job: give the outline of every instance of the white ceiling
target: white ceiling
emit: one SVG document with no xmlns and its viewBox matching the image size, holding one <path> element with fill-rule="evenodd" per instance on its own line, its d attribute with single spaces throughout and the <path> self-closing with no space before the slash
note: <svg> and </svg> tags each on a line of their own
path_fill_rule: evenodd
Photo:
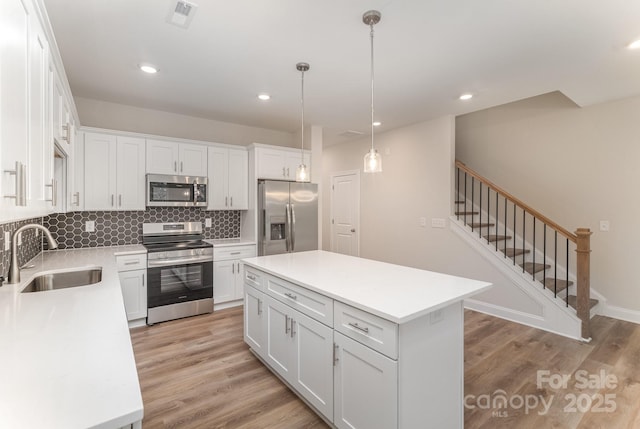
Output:
<svg viewBox="0 0 640 429">
<path fill-rule="evenodd" d="M 171 0 L 44 0 L 74 95 L 236 123 L 293 132 L 298 130 L 300 118 L 300 74 L 294 66 L 304 60 L 312 66 L 305 76 L 305 123 L 324 126 L 327 144 L 346 140 L 337 135 L 346 130 L 368 131 L 370 118 L 369 29 L 360 18 L 369 9 L 380 9 L 383 18 L 375 28 L 376 117 L 383 122 L 382 131 L 444 115 L 457 115 L 556 90 L 560 91 L 581 106 L 640 93 L 640 50 L 630 51 L 624 46 L 640 37 L 640 1 L 618 0 L 456 0 L 195 0 L 199 7 L 188 30 L 165 23 Z M 140 62 L 154 63 L 161 71 L 155 75 L 146 75 L 136 68 Z M 472 91 L 476 96 L 466 103 L 458 100 L 459 94 Z M 272 94 L 270 102 L 259 102 L 256 97 L 261 91 Z"/>
</svg>

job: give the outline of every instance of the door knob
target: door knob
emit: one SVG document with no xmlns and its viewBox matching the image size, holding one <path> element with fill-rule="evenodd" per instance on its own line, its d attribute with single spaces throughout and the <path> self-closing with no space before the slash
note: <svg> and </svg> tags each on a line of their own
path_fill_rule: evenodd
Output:
<svg viewBox="0 0 640 429">
<path fill-rule="evenodd" d="M 355 228 L 352 228 L 351 231 L 353 233 L 357 232 L 356 231 Z"/>
</svg>

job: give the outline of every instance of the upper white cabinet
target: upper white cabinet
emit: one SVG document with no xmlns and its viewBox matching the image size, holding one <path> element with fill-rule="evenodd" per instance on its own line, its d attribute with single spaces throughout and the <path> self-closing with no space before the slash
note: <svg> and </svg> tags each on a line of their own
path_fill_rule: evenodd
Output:
<svg viewBox="0 0 640 429">
<path fill-rule="evenodd" d="M 178 143 L 169 141 L 155 140 L 148 139 L 146 153 L 146 172 L 153 174 L 180 175 L 193 176 L 207 176 L 207 146 L 194 144 Z"/>
<path fill-rule="evenodd" d="M 209 147 L 208 152 L 208 175 L 209 181 L 208 210 L 248 210 L 248 152 L 244 149 L 230 149 L 219 147 Z"/>
<path fill-rule="evenodd" d="M 85 189 L 84 210 L 144 210 L 145 206 L 145 140 L 140 138 L 124 137 L 94 133 L 85 133 L 84 151 L 84 183 Z"/>
<path fill-rule="evenodd" d="M 285 149 L 275 149 L 258 147 L 256 150 L 257 162 L 257 178 L 262 179 L 289 180 L 295 180 L 296 169 L 300 164 L 303 156 L 299 150 Z M 304 150 L 304 162 L 310 169 L 310 153 Z"/>
</svg>

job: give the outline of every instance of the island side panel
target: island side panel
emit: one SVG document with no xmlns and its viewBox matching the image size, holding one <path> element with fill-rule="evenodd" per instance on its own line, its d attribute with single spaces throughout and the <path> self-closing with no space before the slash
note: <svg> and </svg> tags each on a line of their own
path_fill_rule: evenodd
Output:
<svg viewBox="0 0 640 429">
<path fill-rule="evenodd" d="M 399 375 L 398 416 L 400 429 L 419 428 L 463 428 L 464 356 L 464 321 L 463 302 L 459 301 L 440 310 L 428 314 L 404 324 L 399 325 L 399 348 L 398 365 Z"/>
</svg>

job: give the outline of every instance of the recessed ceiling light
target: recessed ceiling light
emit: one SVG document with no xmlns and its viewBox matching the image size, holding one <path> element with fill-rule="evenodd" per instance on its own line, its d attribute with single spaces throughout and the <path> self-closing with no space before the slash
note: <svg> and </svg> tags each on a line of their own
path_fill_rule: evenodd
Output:
<svg viewBox="0 0 640 429">
<path fill-rule="evenodd" d="M 271 96 L 268 94 L 266 94 L 262 93 L 264 94 L 259 94 L 258 97 L 260 100 L 265 101 L 270 100 Z"/>
<path fill-rule="evenodd" d="M 628 49 L 640 49 L 640 39 L 637 40 L 633 42 L 628 45 Z"/>
<path fill-rule="evenodd" d="M 462 100 L 468 100 L 472 98 L 473 98 L 473 94 L 468 93 L 460 95 L 459 99 Z"/>
<path fill-rule="evenodd" d="M 381 125 L 382 123 L 379 121 L 374 121 L 373 124 L 373 126 L 377 127 Z"/>
<path fill-rule="evenodd" d="M 145 64 L 146 65 L 140 65 L 139 68 L 144 72 L 150 74 L 154 74 L 158 72 L 158 69 L 153 66 Z"/>
</svg>

